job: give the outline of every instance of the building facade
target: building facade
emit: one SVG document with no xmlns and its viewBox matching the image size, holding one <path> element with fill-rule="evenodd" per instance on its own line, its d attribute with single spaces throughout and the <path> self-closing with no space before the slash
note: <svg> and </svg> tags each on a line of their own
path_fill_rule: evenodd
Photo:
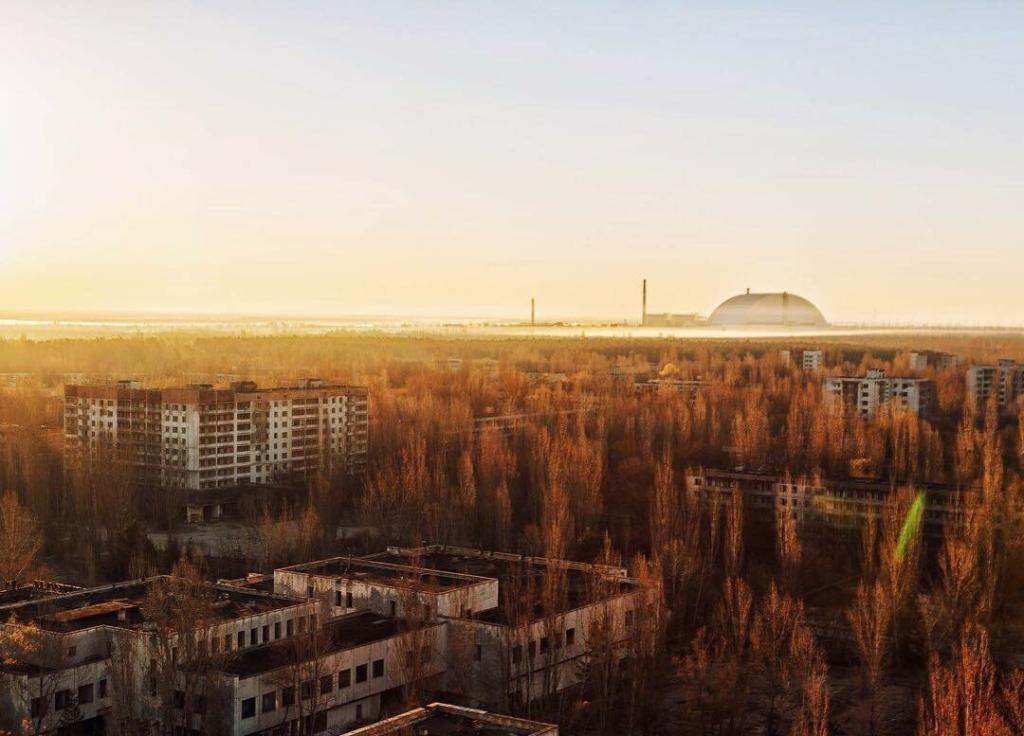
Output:
<svg viewBox="0 0 1024 736">
<path fill-rule="evenodd" d="M 908 357 L 909 369 L 917 371 L 922 371 L 932 368 L 939 371 L 956 370 L 959 366 L 960 359 L 957 355 L 945 352 L 927 351 L 921 352 L 909 352 Z"/>
<path fill-rule="evenodd" d="M 887 377 L 884 371 L 870 369 L 865 377 L 829 377 L 822 380 L 823 399 L 834 409 L 845 408 L 864 418 L 874 418 L 882 407 L 888 404 L 901 406 L 918 416 L 925 417 L 931 413 L 934 397 L 933 382 L 928 379 L 909 377 Z"/>
<path fill-rule="evenodd" d="M 307 477 L 327 463 L 354 472 L 366 465 L 368 419 L 366 387 L 328 385 L 310 378 L 293 387 L 261 389 L 251 382 L 237 382 L 228 389 L 217 389 L 205 384 L 169 389 L 144 389 L 139 382 L 124 381 L 114 385 L 69 385 L 65 387 L 64 430 L 66 464 L 71 465 L 106 449 L 127 460 L 140 483 L 156 486 L 201 490 L 285 481 Z"/>
<path fill-rule="evenodd" d="M 780 358 L 783 365 L 795 365 L 804 371 L 811 371 L 820 370 L 824 363 L 822 350 L 792 349 L 780 350 Z"/>
<path fill-rule="evenodd" d="M 966 385 L 968 393 L 980 409 L 990 400 L 994 396 L 1000 411 L 1011 411 L 1019 399 L 1024 396 L 1024 366 L 1009 359 L 1000 359 L 996 365 L 972 364 L 966 372 Z"/>
<path fill-rule="evenodd" d="M 686 489 L 693 497 L 724 502 L 735 492 L 742 494 L 746 511 L 754 518 L 770 522 L 782 513 L 792 513 L 798 522 L 836 529 L 858 527 L 866 517 L 880 518 L 886 501 L 900 490 L 898 486 L 880 479 L 856 479 L 834 480 L 819 478 L 793 478 L 777 475 L 716 469 L 700 469 L 686 475 Z M 925 506 L 921 521 L 925 535 L 939 539 L 947 525 L 958 523 L 964 502 L 972 490 L 960 491 L 946 485 L 930 483 L 918 483 L 913 486 L 915 492 L 924 494 Z"/>
</svg>

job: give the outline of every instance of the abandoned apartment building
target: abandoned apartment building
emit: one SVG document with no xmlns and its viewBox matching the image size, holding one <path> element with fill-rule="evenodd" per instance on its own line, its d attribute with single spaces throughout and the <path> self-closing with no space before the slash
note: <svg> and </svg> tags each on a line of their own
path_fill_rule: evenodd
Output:
<svg viewBox="0 0 1024 736">
<path fill-rule="evenodd" d="M 577 684 L 586 659 L 597 646 L 619 660 L 626 658 L 641 587 L 620 568 L 432 545 L 415 549 L 396 548 L 364 558 L 338 557 L 275 570 L 274 574 L 198 585 L 163 576 L 87 589 L 65 591 L 39 588 L 0 599 L 0 620 L 4 634 L 27 634 L 32 646 L 8 648 L 0 693 L 0 726 L 31 721 L 35 733 L 106 733 L 111 723 L 124 718 L 151 725 L 168 723 L 179 733 L 274 734 L 342 734 L 400 712 L 411 688 L 426 702 L 429 694 L 447 694 L 470 708 L 400 716 L 443 725 L 446 719 L 469 717 L 476 707 L 506 713 Z M 171 625 L 153 600 L 161 590 L 167 606 L 193 595 L 206 602 L 186 631 Z M 499 733 L 554 734 L 549 726 L 524 721 Z M 504 716 L 490 715 L 496 728 Z M 489 721 L 475 717 L 484 729 Z"/>
<path fill-rule="evenodd" d="M 886 501 L 900 490 L 900 485 L 884 479 L 864 478 L 829 479 L 818 477 L 790 477 L 776 474 L 707 468 L 690 471 L 685 475 L 687 492 L 695 498 L 726 503 L 735 491 L 742 496 L 745 513 L 752 520 L 771 523 L 781 514 L 792 514 L 798 523 L 833 530 L 859 528 L 866 517 L 881 519 Z M 924 498 L 921 526 L 925 537 L 941 539 L 947 526 L 958 524 L 962 518 L 964 502 L 975 489 L 958 489 L 947 484 L 915 482 L 912 490 Z"/>
<path fill-rule="evenodd" d="M 200 521 L 219 518 L 230 504 L 248 489 L 301 482 L 327 466 L 357 473 L 366 467 L 369 395 L 366 387 L 328 384 L 318 379 L 305 379 L 292 386 L 261 388 L 251 381 L 236 381 L 228 388 L 215 388 L 209 384 L 196 384 L 181 388 L 148 389 L 138 381 L 121 381 L 115 384 L 65 385 L 64 410 L 65 466 L 71 468 L 111 452 L 126 462 L 137 484 L 155 488 L 172 488 L 187 491 L 187 520 Z"/>
</svg>

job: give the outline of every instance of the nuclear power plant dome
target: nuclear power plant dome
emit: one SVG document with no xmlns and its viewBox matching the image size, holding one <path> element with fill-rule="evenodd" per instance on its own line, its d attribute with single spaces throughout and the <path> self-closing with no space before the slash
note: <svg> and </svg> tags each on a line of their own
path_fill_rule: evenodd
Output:
<svg viewBox="0 0 1024 736">
<path fill-rule="evenodd" d="M 710 314 L 707 324 L 725 326 L 778 326 L 823 327 L 829 325 L 817 307 L 802 297 L 788 292 L 774 293 L 751 293 L 748 289 L 747 293 L 735 296 L 723 302 Z"/>
</svg>

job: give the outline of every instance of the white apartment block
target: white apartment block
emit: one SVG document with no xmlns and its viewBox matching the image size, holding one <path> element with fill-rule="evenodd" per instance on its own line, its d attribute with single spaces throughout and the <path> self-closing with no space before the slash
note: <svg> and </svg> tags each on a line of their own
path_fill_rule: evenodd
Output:
<svg viewBox="0 0 1024 736">
<path fill-rule="evenodd" d="M 182 388 L 144 389 L 139 382 L 126 381 L 113 385 L 69 385 L 65 387 L 64 435 L 66 463 L 73 464 L 87 455 L 107 449 L 130 462 L 139 482 L 147 485 L 201 490 L 304 479 L 327 463 L 354 472 L 365 466 L 367 449 L 368 403 L 366 387 L 331 385 L 309 378 L 296 386 L 262 389 L 250 382 L 235 382 L 230 389 L 215 389 L 206 383 Z"/>
<path fill-rule="evenodd" d="M 950 353 L 930 351 L 925 351 L 921 352 L 909 352 L 908 357 L 909 369 L 917 371 L 923 371 L 929 368 L 933 368 L 940 371 L 955 370 L 959 367 L 959 356 Z"/>
<path fill-rule="evenodd" d="M 968 393 L 979 407 L 983 408 L 990 398 L 995 396 L 999 408 L 1004 411 L 1010 411 L 1018 399 L 1024 395 L 1024 366 L 1008 359 L 1000 359 L 996 366 L 976 364 L 969 366 L 966 375 L 966 385 Z"/>
<path fill-rule="evenodd" d="M 243 580 L 201 584 L 208 612 L 188 634 L 161 623 L 151 595 L 183 582 L 159 577 L 70 592 L 40 586 L 0 594 L 0 628 L 30 635 L 43 645 L 4 653 L 0 671 L 0 729 L 32 720 L 34 733 L 56 732 L 72 713 L 77 726 L 90 733 L 108 732 L 116 718 L 131 718 L 158 731 L 169 720 L 176 733 L 222 733 L 234 736 L 331 735 L 366 726 L 397 710 L 405 687 L 415 684 L 420 693 L 451 692 L 480 707 L 505 710 L 576 685 L 587 664 L 596 630 L 603 650 L 624 659 L 641 602 L 639 585 L 620 568 L 459 548 L 433 547 L 389 550 L 366 558 L 340 557 L 277 570 L 273 577 L 256 575 Z M 491 722 L 504 733 L 555 735 L 549 726 L 491 714 Z M 564 575 L 564 598 L 544 609 L 541 592 L 545 575 Z M 408 713 L 359 733 L 387 734 L 405 718 L 425 727 L 433 721 L 423 710 L 415 718 Z M 506 596 L 523 615 L 502 609 L 498 587 L 519 584 L 525 577 L 537 584 Z M 458 720 L 475 711 L 445 714 Z"/>
<path fill-rule="evenodd" d="M 888 378 L 883 370 L 869 370 L 865 377 L 831 377 L 823 379 L 822 386 L 824 398 L 832 408 L 846 407 L 862 417 L 870 419 L 875 417 L 883 406 L 889 404 L 901 405 L 918 416 L 927 416 L 931 410 L 934 394 L 933 383 L 927 379 L 907 377 Z"/>
<path fill-rule="evenodd" d="M 822 350 L 786 349 L 780 351 L 780 358 L 783 365 L 789 365 L 793 364 L 797 365 L 804 371 L 813 371 L 821 369 L 824 363 Z"/>
</svg>

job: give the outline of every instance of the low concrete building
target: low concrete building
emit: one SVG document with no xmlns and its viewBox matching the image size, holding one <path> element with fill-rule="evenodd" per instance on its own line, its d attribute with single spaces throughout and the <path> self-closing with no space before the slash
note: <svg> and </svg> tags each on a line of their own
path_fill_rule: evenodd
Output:
<svg viewBox="0 0 1024 736">
<path fill-rule="evenodd" d="M 587 658 L 597 646 L 617 652 L 616 657 L 622 658 L 634 625 L 634 613 L 640 604 L 639 585 L 621 568 L 455 547 L 433 546 L 407 549 L 390 547 L 387 553 L 370 556 L 377 561 L 406 565 L 412 562 L 425 568 L 495 580 L 500 594 L 493 607 L 473 610 L 450 621 L 447 688 L 485 708 L 507 710 L 529 701 L 540 699 L 576 685 L 584 671 Z"/>
<path fill-rule="evenodd" d="M 492 710 L 549 697 L 578 683 L 595 648 L 617 659 L 624 659 L 635 623 L 639 586 L 620 568 L 451 547 L 434 546 L 411 549 L 394 548 L 365 558 L 338 557 L 216 583 L 199 583 L 163 576 L 74 591 L 58 587 L 22 586 L 0 596 L 1 631 L 28 637 L 34 646 L 3 651 L 0 727 L 14 728 L 27 719 L 42 734 L 72 723 L 89 733 L 109 731 L 113 719 L 129 718 L 149 728 L 169 725 L 178 732 L 226 733 L 235 736 L 337 733 L 364 725 L 397 708 L 407 687 L 423 693 L 445 691 Z M 515 720 L 494 716 L 489 723 L 519 734 Z M 447 711 L 434 719 L 438 725 L 456 713 Z"/>
<path fill-rule="evenodd" d="M 635 381 L 633 385 L 635 394 L 657 394 L 664 391 L 684 395 L 693 403 L 708 384 L 702 380 L 687 380 L 668 378 L 650 378 Z"/>
<path fill-rule="evenodd" d="M 201 642 L 205 670 L 214 671 L 218 662 L 316 625 L 316 603 L 224 585 L 205 584 L 200 587 L 205 614 L 187 634 L 163 629 L 157 619 L 165 610 L 154 603 L 153 592 L 159 588 L 168 596 L 161 600 L 168 606 L 185 591 L 178 579 L 161 576 L 98 587 L 38 596 L 0 605 L 0 626 L 8 641 L 20 639 L 26 643 L 6 653 L 3 677 L 5 686 L 0 689 L 0 725 L 13 726 L 28 720 L 37 734 L 53 731 L 73 720 L 78 727 L 104 732 L 108 718 L 125 716 L 150 725 L 164 721 L 169 699 L 178 704 L 178 693 L 190 690 L 195 704 L 211 700 L 218 683 L 207 679 L 190 689 L 180 682 L 187 677 L 176 669 L 196 660 Z M 221 714 L 186 710 L 184 702 L 173 711 L 182 724 L 200 724 L 205 717 L 221 719 Z"/>
<path fill-rule="evenodd" d="M 834 480 L 819 478 L 795 478 L 763 473 L 751 473 L 719 469 L 700 469 L 686 474 L 686 489 L 693 497 L 724 502 L 736 491 L 743 495 L 745 511 L 753 518 L 771 523 L 781 513 L 792 513 L 798 522 L 840 529 L 858 526 L 867 516 L 880 517 L 886 500 L 899 490 L 897 485 L 881 479 L 852 479 Z M 959 490 L 943 484 L 915 483 L 913 487 L 917 492 L 925 494 L 925 508 L 922 518 L 924 534 L 940 539 L 947 524 L 958 523 L 963 502 L 973 490 Z"/>
</svg>

